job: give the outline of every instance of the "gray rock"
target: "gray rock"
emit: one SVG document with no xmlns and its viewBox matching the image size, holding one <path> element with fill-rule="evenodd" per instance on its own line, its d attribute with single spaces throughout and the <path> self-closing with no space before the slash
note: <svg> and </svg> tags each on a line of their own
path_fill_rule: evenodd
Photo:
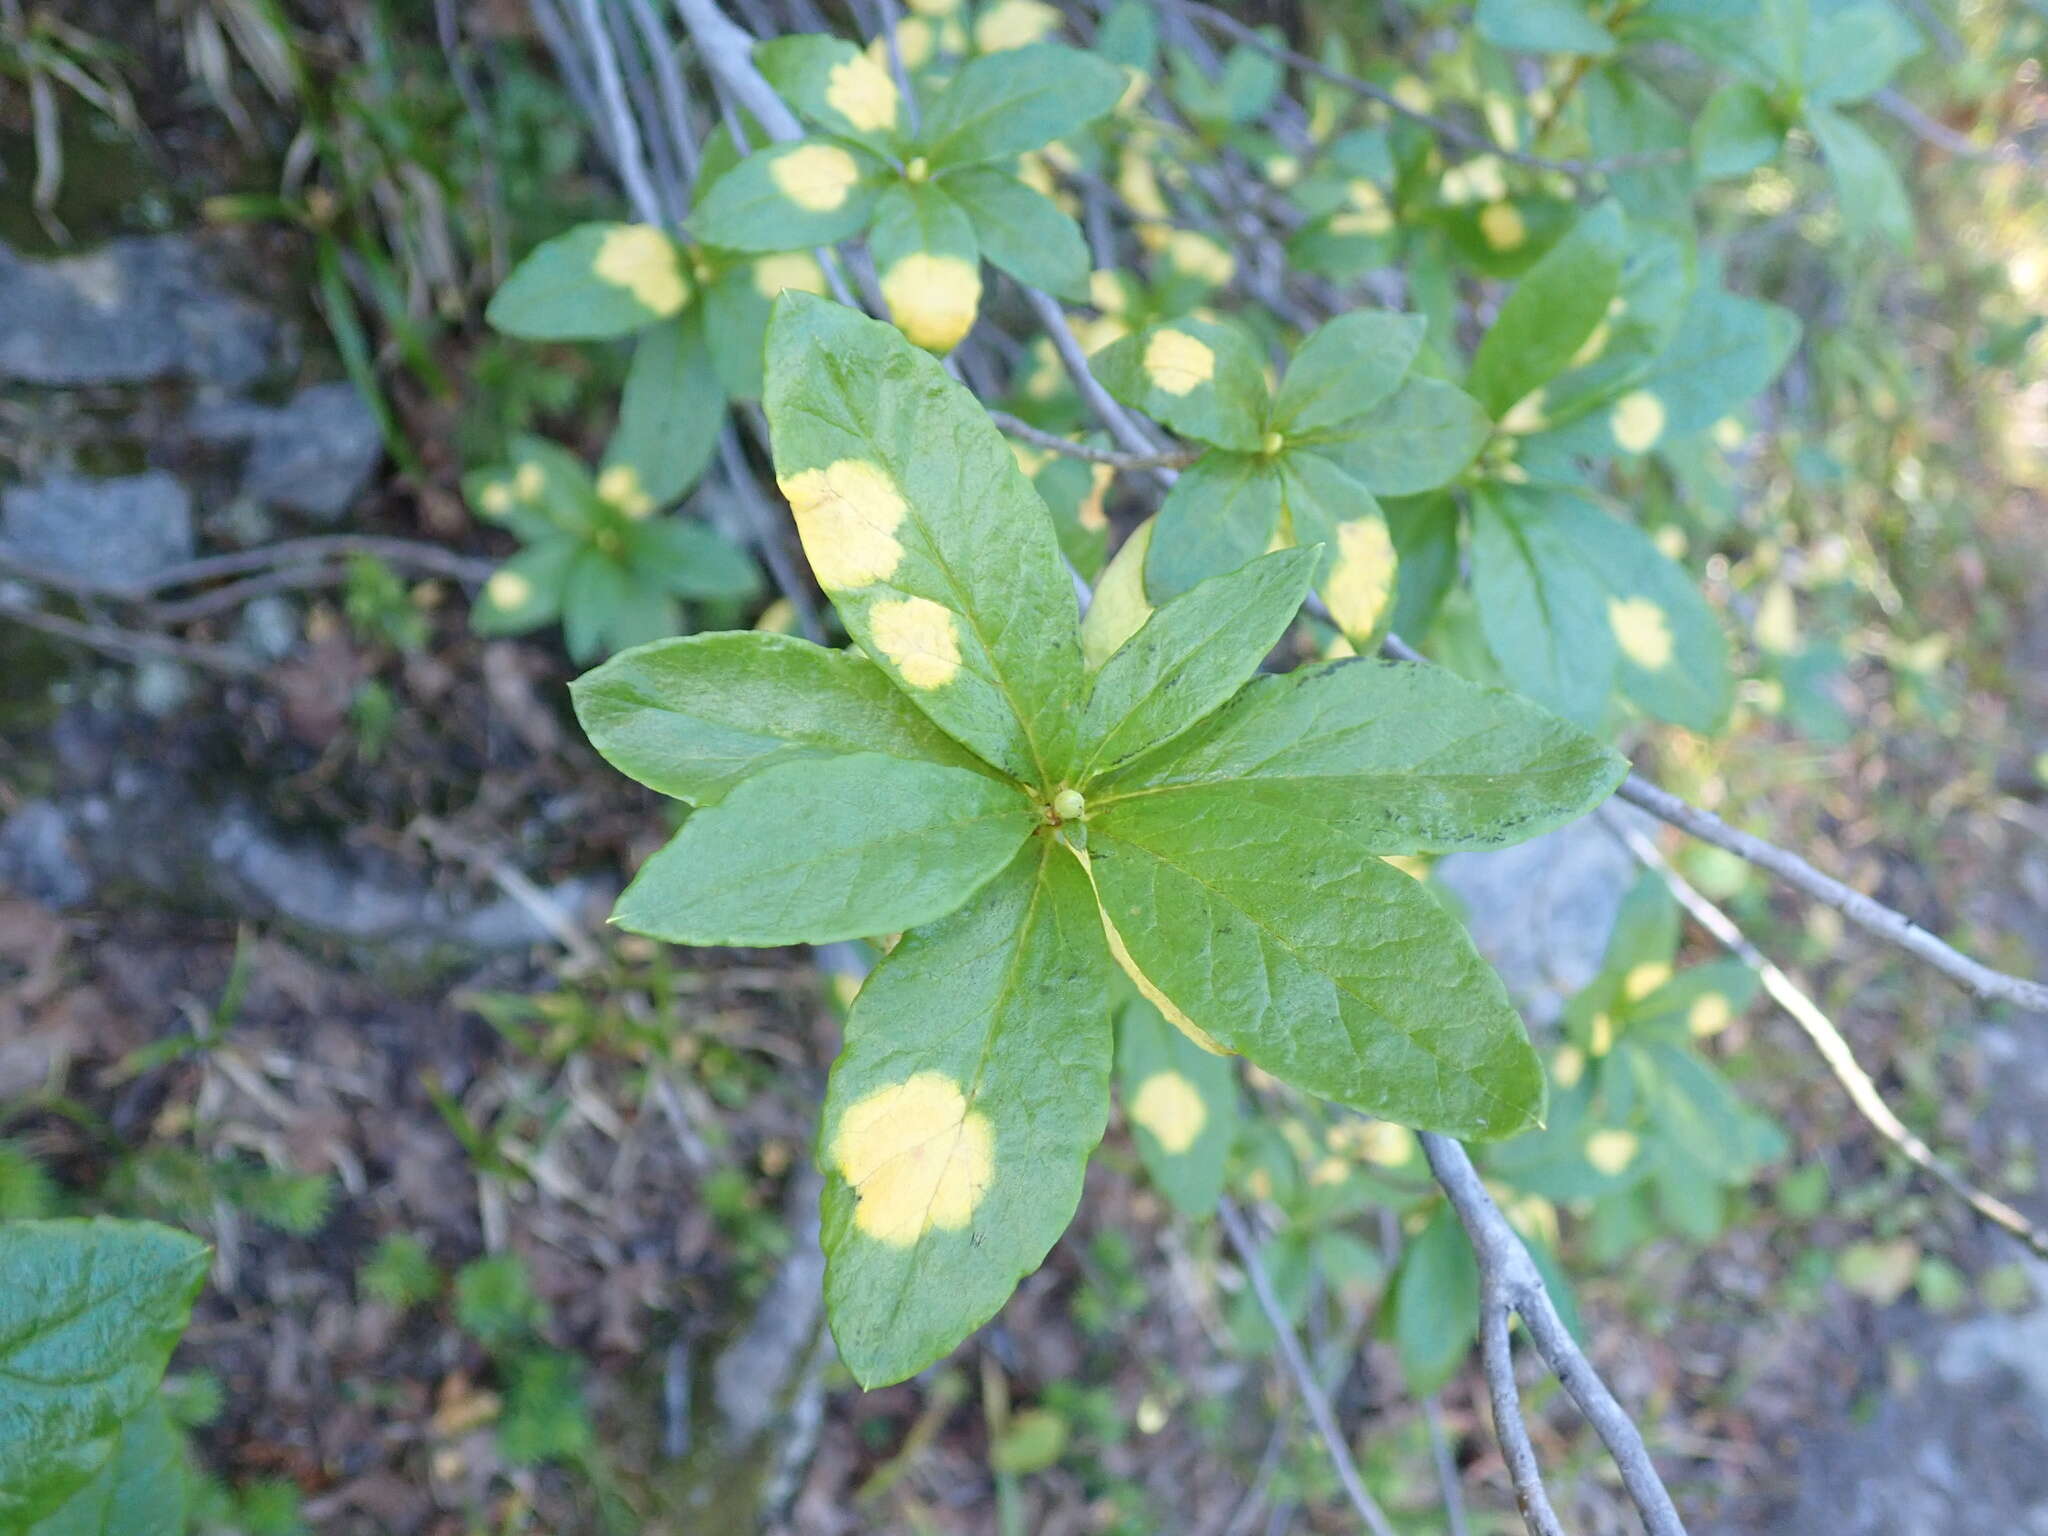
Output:
<svg viewBox="0 0 2048 1536">
<path fill-rule="evenodd" d="M 210 442 L 248 444 L 239 494 L 255 502 L 296 511 L 326 523 L 339 518 L 360 495 L 383 454 L 382 438 L 375 417 L 352 384 L 340 382 L 307 387 L 280 408 L 233 402 L 210 406 L 194 413 L 189 424 L 195 435 Z"/>
<path fill-rule="evenodd" d="M 0 823 L 0 884 L 54 911 L 80 906 L 93 894 L 94 882 L 90 872 L 81 861 L 66 818 L 54 803 L 31 799 Z"/>
<path fill-rule="evenodd" d="M 276 322 L 257 306 L 220 288 L 209 276 L 206 252 L 179 235 L 120 239 L 91 254 L 48 261 L 29 261 L 0 245 L 0 379 L 55 386 L 131 384 L 179 377 L 235 389 L 250 384 L 270 368 L 278 333 Z"/>
<path fill-rule="evenodd" d="M 0 494 L 0 541 L 29 564 L 110 583 L 136 582 L 165 567 L 192 558 L 195 545 L 190 496 L 178 480 L 160 470 L 137 475 L 94 480 L 70 475 L 53 475 L 38 484 L 12 487 Z"/>
<path fill-rule="evenodd" d="M 1454 854 L 1435 865 L 1435 878 L 1463 903 L 1468 927 L 1480 952 L 1493 964 L 1531 1026 L 1554 1024 L 1567 1001 L 1596 975 L 1622 898 L 1637 876 L 1633 857 L 1590 817 L 1533 840 L 1498 852 Z"/>
</svg>

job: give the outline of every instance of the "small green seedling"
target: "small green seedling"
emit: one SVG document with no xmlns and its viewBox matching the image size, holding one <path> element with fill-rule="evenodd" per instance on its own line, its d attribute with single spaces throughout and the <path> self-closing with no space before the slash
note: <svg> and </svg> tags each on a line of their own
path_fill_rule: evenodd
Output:
<svg viewBox="0 0 2048 1536">
<path fill-rule="evenodd" d="M 995 1311 L 1069 1221 L 1109 1108 L 1115 970 L 1205 1050 L 1238 1053 L 1298 1087 L 1404 1123 L 1490 1140 L 1536 1125 L 1545 1100 L 1541 1067 L 1500 984 L 1449 912 L 1383 855 L 1502 846 L 1574 818 L 1607 795 L 1626 767 L 1614 752 L 1527 702 L 1424 667 L 1355 660 L 1255 678 L 1296 617 L 1321 551 L 1282 549 L 1171 599 L 1092 669 L 1050 516 L 978 403 L 895 329 L 825 301 L 785 295 L 770 326 L 766 395 L 776 469 L 812 567 L 860 650 L 846 653 L 767 633 L 709 634 L 636 648 L 578 681 L 575 702 L 589 737 L 620 770 L 696 808 L 618 901 L 617 923 L 672 943 L 767 946 L 903 933 L 852 1007 L 820 1128 L 828 1307 L 842 1357 L 863 1384 L 899 1381 L 942 1355 Z"/>
<path fill-rule="evenodd" d="M 580 660 L 673 633 L 684 624 L 678 602 L 738 603 L 758 591 L 759 571 L 741 550 L 703 523 L 658 514 L 659 503 L 631 461 L 612 461 L 594 481 L 581 461 L 552 442 L 525 436 L 515 439 L 511 464 L 466 477 L 466 496 L 481 515 L 510 529 L 526 546 L 489 577 L 472 611 L 472 625 L 484 636 L 522 633 L 559 620 L 571 655 Z"/>
</svg>

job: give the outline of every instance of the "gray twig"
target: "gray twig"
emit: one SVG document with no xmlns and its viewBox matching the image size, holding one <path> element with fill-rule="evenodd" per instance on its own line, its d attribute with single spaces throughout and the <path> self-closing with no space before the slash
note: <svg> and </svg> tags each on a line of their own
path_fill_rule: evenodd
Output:
<svg viewBox="0 0 2048 1536">
<path fill-rule="evenodd" d="M 1482 1295 L 1490 1287 L 1504 1305 L 1521 1317 L 1536 1349 L 1604 1442 L 1650 1536 L 1686 1536 L 1684 1527 L 1639 1432 L 1566 1328 L 1526 1246 L 1489 1195 L 1463 1147 L 1455 1139 L 1425 1132 L 1420 1137 L 1433 1173 L 1446 1193 L 1473 1246 L 1482 1278 Z M 1511 1434 L 1527 1439 L 1517 1399 L 1511 1392 L 1505 1405 L 1498 1394 L 1493 1398 L 1497 1416 L 1506 1411 L 1504 1443 Z M 1554 1513 L 1547 1528 L 1534 1513 L 1527 1515 L 1531 1530 L 1542 1536 L 1556 1530 Z M 1514 1472 L 1515 1452 L 1510 1449 L 1510 1471 Z M 1518 1498 L 1527 1493 L 1518 1479 Z"/>
<path fill-rule="evenodd" d="M 1646 867 L 1659 875 L 1674 897 L 1713 937 L 1755 971 L 1767 993 L 1793 1018 L 1810 1040 L 1864 1119 L 1915 1166 L 1956 1195 L 1986 1220 L 2013 1235 L 2037 1255 L 2048 1259 L 2048 1236 L 2011 1205 L 1976 1186 L 1934 1152 L 1920 1136 L 1903 1123 L 1856 1058 L 1837 1026 L 1782 970 L 1755 946 L 1732 920 L 1673 868 L 1649 838 L 1604 809 L 1598 814 L 1602 825 Z"/>
<path fill-rule="evenodd" d="M 1742 857 L 1837 911 L 1857 925 L 1915 956 L 1983 999 L 2007 1002 L 2036 1013 L 2048 1013 L 2048 985 L 1997 971 L 1966 956 L 1892 908 L 1819 871 L 1801 856 L 1730 826 L 1713 813 L 1694 806 L 1636 774 L 1629 775 L 1615 794 L 1696 838 Z"/>
<path fill-rule="evenodd" d="M 1394 1536 L 1393 1528 L 1364 1485 L 1354 1458 L 1292 1325 L 1280 1303 L 1259 1254 L 1258 1246 L 1236 1204 L 1226 1196 L 1219 1204 L 1218 1213 L 1223 1230 L 1242 1263 L 1257 1300 L 1277 1338 L 1281 1355 L 1294 1380 L 1299 1394 L 1325 1446 L 1351 1504 L 1373 1536 Z"/>
<path fill-rule="evenodd" d="M 987 413 L 992 422 L 1003 432 L 1033 446 L 1061 455 L 1122 470 L 1135 470 L 1185 466 L 1198 457 L 1201 450 L 1184 448 L 1144 454 L 1090 446 L 1036 427 L 1009 413 L 990 409 Z"/>
</svg>

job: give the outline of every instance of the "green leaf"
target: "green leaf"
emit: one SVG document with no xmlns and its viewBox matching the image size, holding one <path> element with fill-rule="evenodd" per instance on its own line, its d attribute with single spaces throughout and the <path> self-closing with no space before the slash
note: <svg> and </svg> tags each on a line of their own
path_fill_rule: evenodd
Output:
<svg viewBox="0 0 2048 1536">
<path fill-rule="evenodd" d="M 1117 399 L 1157 420 L 1180 435 L 1242 453 L 1256 453 L 1263 448 L 1269 398 L 1260 356 L 1241 330 L 1227 323 L 1184 317 L 1167 324 L 1154 325 L 1116 341 L 1093 356 L 1092 365 L 1099 380 Z"/>
<path fill-rule="evenodd" d="M 1115 107 L 1126 86 L 1124 72 L 1101 58 L 1053 43 L 1042 43 L 978 57 L 963 66 L 926 115 L 920 140 L 934 169 L 1009 158 L 1030 151 L 1069 134 Z"/>
<path fill-rule="evenodd" d="M 1279 459 L 1287 525 L 1296 544 L 1324 546 L 1314 584 L 1339 629 L 1361 649 L 1374 645 L 1391 620 L 1398 573 L 1398 556 L 1391 532 L 1376 498 L 1365 486 L 1326 457 L 1300 449 Z"/>
<path fill-rule="evenodd" d="M 1105 781 L 1096 798 L 1104 809 L 1118 796 L 1154 796 L 1178 786 L 1255 784 L 1342 824 L 1345 834 L 1378 855 L 1498 848 L 1530 838 L 1579 817 L 1603 801 L 1628 770 L 1625 760 L 1604 745 L 1516 695 L 1470 683 L 1438 666 L 1351 659 L 1255 680 L 1198 728 Z"/>
<path fill-rule="evenodd" d="M 787 760 L 751 773 L 713 805 L 693 814 L 669 843 L 648 860 L 616 904 L 612 919 L 629 931 L 684 944 L 765 946 L 830 942 L 894 932 L 950 914 L 999 871 L 1041 819 L 1017 787 L 965 769 L 872 753 Z"/>
<path fill-rule="evenodd" d="M 1903 248 L 1912 242 L 1913 222 L 1910 199 L 1902 177 L 1882 148 L 1854 121 L 1831 109 L 1815 104 L 1808 107 L 1807 121 L 1834 180 L 1844 226 L 1856 238 L 1878 237 Z"/>
<path fill-rule="evenodd" d="M 1595 151 L 1602 156 L 1648 156 L 1648 163 L 1613 173 L 1607 182 L 1614 196 L 1640 224 L 1693 228 L 1691 203 L 1695 180 L 1687 156 L 1690 134 L 1688 118 L 1646 78 L 1648 72 L 1616 60 L 1589 71 L 1582 89 L 1588 136 Z"/>
<path fill-rule="evenodd" d="M 1801 324 L 1789 309 L 1731 294 L 1708 277 L 1695 291 L 1670 342 L 1638 389 L 1618 402 L 1607 418 L 1611 441 L 1633 452 L 1641 452 L 1665 439 L 1707 429 L 1762 391 L 1783 367 L 1798 339 Z M 1645 442 L 1626 430 L 1634 400 L 1640 409 L 1640 396 L 1655 401 L 1658 430 Z"/>
<path fill-rule="evenodd" d="M 975 228 L 966 211 L 939 184 L 898 182 L 885 190 L 877 203 L 869 243 L 883 296 L 893 321 L 915 344 L 935 352 L 947 352 L 964 338 L 977 316 L 982 290 Z"/>
<path fill-rule="evenodd" d="M 1731 958 L 1685 969 L 1633 1005 L 1632 1014 L 1646 1028 L 1673 1023 L 1691 1036 L 1702 1038 L 1717 1034 L 1743 1012 L 1754 998 L 1759 984 L 1755 972 L 1739 960 Z"/>
<path fill-rule="evenodd" d="M 1699 178 L 1710 181 L 1740 177 L 1772 160 L 1783 143 L 1784 130 L 1764 88 L 1751 82 L 1734 82 L 1717 89 L 1706 102 L 1692 128 L 1692 150 Z"/>
<path fill-rule="evenodd" d="M 24 1525 L 54 1511 L 114 1458 L 122 1422 L 151 1399 L 206 1273 L 209 1251 L 196 1238 L 152 1223 L 101 1220 L 15 1221 L 0 1227 L 0 1527 Z"/>
<path fill-rule="evenodd" d="M 1922 50 L 1917 29 L 1887 0 L 1861 0 L 1857 3 L 1817 9 L 1809 22 L 1809 39 L 1805 54 L 1805 92 L 1810 102 L 1831 105 L 1860 101 L 1882 88 L 1905 62 Z"/>
<path fill-rule="evenodd" d="M 1426 322 L 1420 316 L 1384 311 L 1357 310 L 1329 321 L 1311 334 L 1293 356 L 1273 405 L 1272 426 L 1286 435 L 1337 426 L 1366 414 L 1390 396 L 1413 364 L 1426 333 Z"/>
<path fill-rule="evenodd" d="M 1655 717 L 1700 733 L 1712 733 L 1724 723 L 1734 696 L 1725 640 L 1718 617 L 1690 576 L 1663 554 L 1639 528 L 1616 519 L 1578 493 L 1560 490 L 1544 493 L 1550 517 L 1603 588 L 1603 610 L 1618 653 L 1620 685 L 1630 698 Z"/>
<path fill-rule="evenodd" d="M 605 649 L 604 641 L 616 619 L 632 606 L 635 593 L 626 572 L 611 555 L 593 545 L 580 548 L 569 561 L 562 586 L 561 617 L 565 646 L 573 660 L 588 661 Z M 657 635 L 639 635 L 636 640 L 652 640 Z"/>
<path fill-rule="evenodd" d="M 1549 512 L 1551 495 L 1532 488 L 1488 483 L 1473 495 L 1472 590 L 1486 644 L 1514 688 L 1575 722 L 1590 725 L 1601 719 L 1615 675 L 1618 648 L 1606 614 L 1605 596 L 1589 568 L 1579 559 L 1569 533 Z"/>
<path fill-rule="evenodd" d="M 764 77 L 806 120 L 830 134 L 855 139 L 882 153 L 894 147 L 903 112 L 900 94 L 888 67 L 846 40 L 815 33 L 772 38 L 754 46 L 754 60 Z"/>
<path fill-rule="evenodd" d="M 489 303 L 485 318 L 504 334 L 535 340 L 596 339 L 626 334 L 682 312 L 693 290 L 681 251 L 667 235 L 649 224 L 592 223 L 581 225 L 540 245 L 515 267 Z"/>
<path fill-rule="evenodd" d="M 153 1395 L 121 1424 L 111 1452 L 90 1481 L 49 1514 L 25 1528 L 25 1536 L 185 1536 L 190 1482 L 181 1438 L 172 1425 L 160 1398 Z"/>
<path fill-rule="evenodd" d="M 1474 19 L 1479 35 L 1499 47 L 1515 51 L 1600 56 L 1611 54 L 1616 46 L 1613 36 L 1589 16 L 1580 0 L 1479 0 Z"/>
<path fill-rule="evenodd" d="M 834 243 L 859 232 L 867 224 L 883 175 L 883 166 L 864 151 L 837 141 L 809 139 L 768 147 L 749 155 L 702 194 L 688 221 L 693 234 L 705 243 L 744 252 L 789 251 Z"/>
<path fill-rule="evenodd" d="M 787 761 L 869 753 L 976 770 L 980 761 L 931 722 L 863 654 L 828 649 L 797 637 L 733 631 L 666 640 L 622 652 L 570 685 L 576 714 L 593 747 L 619 771 L 654 790 L 696 806 L 714 805 L 750 774 Z"/>
<path fill-rule="evenodd" d="M 1171 599 L 1214 577 L 1237 569 L 1269 550 L 1278 531 L 1284 498 L 1278 463 L 1264 456 L 1219 452 L 1206 453 L 1178 477 L 1152 525 L 1155 532 L 1144 554 L 1144 588 L 1154 601 Z"/>
<path fill-rule="evenodd" d="M 1506 301 L 1475 354 L 1468 384 L 1481 405 L 1497 418 L 1564 370 L 1604 320 L 1618 291 L 1627 254 L 1627 230 L 1619 205 L 1609 200 L 1590 211 L 1529 270 Z"/>
<path fill-rule="evenodd" d="M 1480 1284 L 1477 1263 L 1466 1235 L 1449 1204 L 1442 1204 L 1404 1253 L 1392 1290 L 1392 1334 L 1410 1392 L 1421 1394 L 1433 1393 L 1447 1383 L 1474 1344 L 1479 1324 Z"/>
<path fill-rule="evenodd" d="M 1111 1058 L 1107 952 L 1087 882 L 1066 852 L 1045 837 L 1034 841 L 968 906 L 946 920 L 907 934 L 864 984 L 847 1021 L 844 1048 L 833 1068 L 819 1136 L 828 1318 L 842 1359 L 865 1387 L 903 1380 L 951 1349 L 1001 1307 L 1020 1278 L 1037 1267 L 1074 1214 L 1086 1161 L 1106 1126 Z"/>
<path fill-rule="evenodd" d="M 1181 733 L 1232 698 L 1282 637 L 1296 616 L 1318 559 L 1315 551 L 1287 550 L 1264 556 L 1239 569 L 1207 580 L 1158 608 L 1098 672 L 1082 720 L 1083 778 L 1111 769 Z"/>
<path fill-rule="evenodd" d="M 758 399 L 763 389 L 762 353 L 773 300 L 787 289 L 823 296 L 830 292 L 823 268 L 810 252 L 784 252 L 762 256 L 729 268 L 706 287 L 702 301 L 704 338 L 727 395 L 735 399 Z"/>
<path fill-rule="evenodd" d="M 627 466 L 635 473 L 641 490 L 657 508 L 673 503 L 700 476 L 714 452 L 725 417 L 725 395 L 705 337 L 702 315 L 694 310 L 679 319 L 652 328 L 637 341 L 623 390 L 618 425 L 605 454 L 605 467 Z"/>
<path fill-rule="evenodd" d="M 1448 484 L 1469 466 L 1492 431 L 1492 422 L 1478 402 L 1458 388 L 1437 378 L 1409 377 L 1389 400 L 1336 435 L 1311 439 L 1314 447 L 1380 496 L 1416 495 Z"/>
<path fill-rule="evenodd" d="M 856 639 L 939 725 L 995 765 L 1044 788 L 1070 771 L 1082 676 L 1077 605 L 1049 514 L 980 404 L 929 355 L 913 347 L 895 328 L 806 295 L 786 294 L 771 325 L 766 396 L 778 481 L 792 505 L 810 563 Z"/>
<path fill-rule="evenodd" d="M 1386 863 L 1348 827 L 1345 806 L 1311 803 L 1294 786 L 1253 779 L 1130 796 L 1090 812 L 1089 847 L 1100 899 L 1134 965 L 1197 1029 L 1287 1082 L 1372 1114 L 1465 1138 L 1495 1139 L 1527 1128 L 1541 1119 L 1543 1071 L 1502 988 L 1455 919 L 1415 881 Z"/>
<path fill-rule="evenodd" d="M 702 522 L 676 517 L 661 517 L 629 525 L 624 535 L 629 565 L 642 581 L 678 598 L 714 601 L 741 601 L 759 594 L 760 573 L 750 557 L 727 538 Z"/>
<path fill-rule="evenodd" d="M 573 539 L 557 533 L 510 558 L 485 582 L 471 609 L 471 625 L 477 634 L 488 637 L 525 633 L 555 621 L 560 616 L 569 569 L 585 548 Z"/>
<path fill-rule="evenodd" d="M 1623 1002 L 1631 1001 L 1630 992 L 1640 992 L 1643 975 L 1656 974 L 1668 978 L 1680 939 L 1679 908 L 1657 872 L 1644 869 L 1638 876 L 1621 901 L 1602 959 L 1601 977 L 1619 983 Z"/>
<path fill-rule="evenodd" d="M 1381 504 L 1396 549 L 1398 573 L 1390 630 L 1419 638 L 1430 633 L 1445 598 L 1458 578 L 1460 553 L 1458 508 L 1448 492 L 1415 497 L 1391 498 Z"/>
<path fill-rule="evenodd" d="M 983 256 L 1021 283 L 1074 302 L 1088 302 L 1090 257 L 1079 225 L 1056 205 L 1009 173 L 992 167 L 970 167 L 946 175 L 940 184 L 972 219 L 973 233 Z"/>
<path fill-rule="evenodd" d="M 1231 1060 L 1198 1047 L 1143 997 L 1132 997 L 1121 1013 L 1117 1035 L 1117 1067 L 1120 1103 L 1147 1174 L 1176 1209 L 1193 1220 L 1212 1215 L 1223 1189 L 1241 1112 Z"/>
</svg>

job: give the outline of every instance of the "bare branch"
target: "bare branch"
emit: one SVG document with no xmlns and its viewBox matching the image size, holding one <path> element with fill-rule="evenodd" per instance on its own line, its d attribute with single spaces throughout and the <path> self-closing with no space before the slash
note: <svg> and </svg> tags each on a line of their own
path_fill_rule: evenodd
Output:
<svg viewBox="0 0 2048 1536">
<path fill-rule="evenodd" d="M 1157 455 L 1159 448 L 1136 418 L 1121 406 L 1093 376 L 1086 354 L 1066 321 L 1065 313 L 1057 300 L 1039 290 L 1025 288 L 1025 299 L 1044 327 L 1072 382 L 1087 408 L 1128 451 L 1138 455 Z M 1161 467 L 1153 472 L 1165 484 L 1171 484 L 1172 472 Z"/>
<path fill-rule="evenodd" d="M 2036 167 L 2048 166 L 2048 156 L 2031 154 L 2019 144 L 2009 141 L 1980 144 L 1931 116 L 1895 89 L 1887 87 L 1870 97 L 1872 103 L 1904 125 L 1923 142 L 1953 157 L 1975 161 Z"/>
<path fill-rule="evenodd" d="M 1556 160 L 1503 146 L 1489 136 L 1401 101 L 1394 92 L 1332 67 L 1311 56 L 1273 42 L 1220 7 L 1197 0 L 1182 0 L 1179 9 L 1245 46 L 1349 92 L 1384 105 L 1395 114 L 1422 125 L 1447 142 L 1528 168 L 1579 178 L 1669 161 L 1683 154 L 1679 151 L 1662 151 L 1598 161 Z"/>
<path fill-rule="evenodd" d="M 1902 1122 L 1858 1061 L 1836 1025 L 1778 966 L 1763 954 L 1728 916 L 1673 869 L 1650 839 L 1604 809 L 1598 814 L 1603 826 L 1629 849 L 1642 864 L 1659 875 L 1680 905 L 1722 944 L 1756 972 L 1766 991 L 1801 1027 L 1865 1120 L 1912 1164 L 1956 1195 L 1986 1220 L 2015 1236 L 2037 1255 L 2048 1259 L 2048 1236 L 2012 1206 L 1976 1186 L 1934 1152 L 1921 1137 Z"/>
<path fill-rule="evenodd" d="M 987 415 L 1001 431 L 1030 445 L 1061 455 L 1122 470 L 1137 470 L 1186 466 L 1199 456 L 1201 449 L 1183 448 L 1155 453 L 1140 454 L 1090 446 L 1038 428 L 1007 412 L 988 410 Z"/>
<path fill-rule="evenodd" d="M 1435 1394 L 1425 1394 L 1420 1403 L 1440 1491 L 1444 1504 L 1448 1536 L 1469 1536 L 1469 1526 L 1466 1516 L 1459 1474 L 1445 1431 L 1440 1406 Z"/>
<path fill-rule="evenodd" d="M 1483 1269 L 1479 1329 L 1482 1362 L 1497 1434 L 1522 1519 L 1534 1536 L 1564 1536 L 1562 1527 L 1551 1505 L 1521 1407 L 1508 1329 L 1511 1306 L 1502 1294 L 1495 1272 Z"/>
<path fill-rule="evenodd" d="M 1694 806 L 1634 773 L 1615 791 L 1618 797 L 1638 806 L 1692 836 L 1740 856 L 1842 914 L 1857 925 L 1922 960 L 1983 999 L 2007 1002 L 2036 1013 L 2048 1013 L 2048 985 L 1991 969 L 1967 957 L 1896 910 L 1819 871 L 1799 855 L 1730 826 L 1713 813 Z"/>
<path fill-rule="evenodd" d="M 1498 1288 L 1497 1295 L 1521 1317 L 1535 1347 L 1604 1442 L 1651 1536 L 1685 1536 L 1685 1529 L 1637 1429 L 1566 1328 L 1527 1249 L 1486 1190 L 1465 1149 L 1457 1141 L 1436 1133 L 1420 1134 L 1431 1169 L 1450 1200 L 1474 1248 L 1482 1276 L 1482 1294 L 1489 1284 Z M 1531 1529 L 1543 1536 L 1543 1527 L 1532 1524 Z"/>
<path fill-rule="evenodd" d="M 264 664 L 250 655 L 230 647 L 129 630 L 105 624 L 77 621 L 29 607 L 0 602 L 0 621 L 10 620 L 26 627 L 125 661 L 163 660 L 187 663 L 230 676 L 255 676 L 264 673 Z"/>
<path fill-rule="evenodd" d="M 1243 1264 L 1255 1296 L 1277 1339 L 1282 1358 L 1294 1379 L 1299 1394 L 1322 1440 L 1352 1505 L 1373 1536 L 1395 1536 L 1393 1526 L 1365 1488 L 1349 1446 L 1290 1321 L 1280 1303 L 1260 1257 L 1257 1244 L 1236 1204 L 1226 1196 L 1217 1206 L 1222 1229 Z"/>
<path fill-rule="evenodd" d="M 803 136 L 798 120 L 752 63 L 753 37 L 724 14 L 714 0 L 675 0 L 676 9 L 714 79 L 752 115 L 773 140 L 786 141 Z"/>
</svg>

